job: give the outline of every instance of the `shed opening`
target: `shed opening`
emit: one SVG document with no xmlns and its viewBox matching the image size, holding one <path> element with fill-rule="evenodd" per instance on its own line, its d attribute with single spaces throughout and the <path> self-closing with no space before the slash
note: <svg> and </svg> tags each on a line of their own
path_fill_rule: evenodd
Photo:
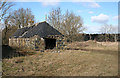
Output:
<svg viewBox="0 0 120 78">
<path fill-rule="evenodd" d="M 45 49 L 52 49 L 56 47 L 56 39 L 46 38 L 45 39 Z"/>
</svg>

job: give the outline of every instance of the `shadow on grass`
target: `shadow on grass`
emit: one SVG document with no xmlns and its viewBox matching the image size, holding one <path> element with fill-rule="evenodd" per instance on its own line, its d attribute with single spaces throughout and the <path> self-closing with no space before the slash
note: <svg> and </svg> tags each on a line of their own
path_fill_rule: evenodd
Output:
<svg viewBox="0 0 120 78">
<path fill-rule="evenodd" d="M 2 59 L 8 58 L 19 57 L 24 56 L 31 55 L 35 54 L 32 52 L 28 52 L 30 53 L 26 52 L 21 52 L 17 51 L 11 47 L 7 45 L 2 45 Z"/>
</svg>

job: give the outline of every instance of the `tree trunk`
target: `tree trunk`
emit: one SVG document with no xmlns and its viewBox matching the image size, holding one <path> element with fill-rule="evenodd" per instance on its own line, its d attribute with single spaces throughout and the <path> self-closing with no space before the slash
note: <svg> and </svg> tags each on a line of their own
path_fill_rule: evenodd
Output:
<svg viewBox="0 0 120 78">
<path fill-rule="evenodd" d="M 118 34 L 115 34 L 114 38 L 115 40 L 116 43 L 117 41 L 117 36 L 116 35 Z"/>
<path fill-rule="evenodd" d="M 104 35 L 106 35 L 105 37 L 106 43 L 107 41 L 107 34 Z"/>
<path fill-rule="evenodd" d="M 5 25 L 5 30 L 3 39 L 4 41 L 5 46 L 7 42 L 6 43 L 7 31 L 7 25 Z"/>
<path fill-rule="evenodd" d="M 90 40 L 92 39 L 91 36 L 91 34 L 89 34 Z"/>
</svg>

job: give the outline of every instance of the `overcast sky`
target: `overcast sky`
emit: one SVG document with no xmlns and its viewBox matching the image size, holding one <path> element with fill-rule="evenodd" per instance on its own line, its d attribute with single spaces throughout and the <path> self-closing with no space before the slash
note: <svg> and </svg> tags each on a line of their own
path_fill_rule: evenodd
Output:
<svg viewBox="0 0 120 78">
<path fill-rule="evenodd" d="M 84 26 L 88 29 L 84 32 L 89 33 L 98 33 L 100 28 L 104 23 L 111 24 L 115 26 L 118 26 L 118 2 L 61 2 L 57 1 L 59 2 L 18 2 L 14 3 L 17 4 L 10 10 L 13 11 L 11 10 L 16 10 L 20 8 L 29 8 L 33 11 L 32 12 L 35 16 L 37 22 L 40 22 L 45 21 L 45 17 L 46 13 L 48 15 L 50 10 L 53 8 L 55 8 L 60 7 L 62 11 L 62 13 L 65 13 L 66 9 L 67 10 L 74 12 L 76 15 L 80 15 L 83 18 Z"/>
</svg>

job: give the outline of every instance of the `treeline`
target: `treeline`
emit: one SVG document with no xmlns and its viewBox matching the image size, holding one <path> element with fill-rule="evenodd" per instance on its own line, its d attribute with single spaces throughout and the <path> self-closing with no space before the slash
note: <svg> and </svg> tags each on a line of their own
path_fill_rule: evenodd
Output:
<svg viewBox="0 0 120 78">
<path fill-rule="evenodd" d="M 89 40 L 104 41 L 116 41 L 114 42 L 118 41 L 118 35 L 116 34 L 108 34 L 111 33 L 118 33 L 118 27 L 111 24 L 105 24 L 101 25 L 101 26 L 98 33 L 106 33 L 104 34 L 79 34 L 82 33 L 87 30 L 90 30 L 84 26 L 84 22 L 82 17 L 79 15 L 77 15 L 73 12 L 66 10 L 65 13 L 62 13 L 62 12 L 61 8 L 54 8 L 56 9 L 52 9 L 46 18 L 46 19 L 51 26 L 52 26 L 62 33 L 67 39 L 69 41 L 85 41 Z"/>
<path fill-rule="evenodd" d="M 84 41 L 93 40 L 101 42 L 116 42 L 120 41 L 120 37 L 119 39 L 120 34 L 77 34 L 79 35 L 75 35 L 70 38 L 72 39 L 67 39 L 67 42 L 78 41 Z"/>
</svg>

